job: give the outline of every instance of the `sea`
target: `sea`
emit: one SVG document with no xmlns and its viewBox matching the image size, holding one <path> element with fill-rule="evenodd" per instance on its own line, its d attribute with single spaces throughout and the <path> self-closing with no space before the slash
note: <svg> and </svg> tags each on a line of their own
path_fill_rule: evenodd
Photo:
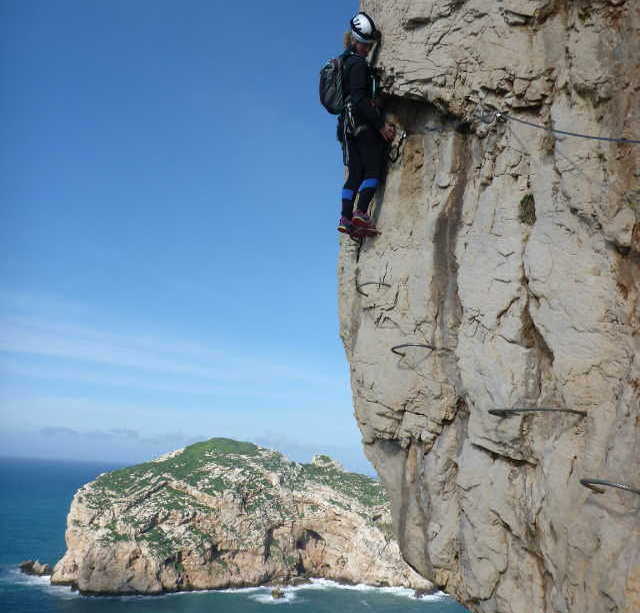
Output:
<svg viewBox="0 0 640 613">
<path fill-rule="evenodd" d="M 267 613 L 277 606 L 284 613 L 374 613 L 468 613 L 466 609 L 442 593 L 415 599 L 413 590 L 401 588 L 372 588 L 365 586 L 341 586 L 325 580 L 316 580 L 310 585 L 286 588 L 284 600 L 274 600 L 269 589 L 260 588 L 182 593 L 158 596 L 112 597 L 84 597 L 63 586 L 52 586 L 47 577 L 31 577 L 20 573 L 18 566 L 21 561 L 31 559 L 54 565 L 65 552 L 64 534 L 68 509 L 73 495 L 78 488 L 101 473 L 122 467 L 110 464 L 0 458 L 0 612 L 10 613 Z"/>
</svg>

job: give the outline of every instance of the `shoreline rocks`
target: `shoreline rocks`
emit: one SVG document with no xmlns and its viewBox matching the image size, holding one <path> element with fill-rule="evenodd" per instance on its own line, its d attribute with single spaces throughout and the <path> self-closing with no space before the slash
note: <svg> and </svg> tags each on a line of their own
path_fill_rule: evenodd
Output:
<svg viewBox="0 0 640 613">
<path fill-rule="evenodd" d="M 50 565 L 41 563 L 39 560 L 28 560 L 20 563 L 18 566 L 21 572 L 28 575 L 41 576 L 52 576 L 52 569 Z"/>
<path fill-rule="evenodd" d="M 217 588 L 201 589 L 191 589 L 187 588 L 174 590 L 166 590 L 155 593 L 136 594 L 141 596 L 154 597 L 159 597 L 169 594 L 196 592 L 215 592 L 228 590 L 252 588 L 261 588 L 269 591 L 274 599 L 286 598 L 286 590 L 314 584 L 314 580 L 326 580 L 319 577 L 293 577 L 290 581 L 274 583 L 272 580 L 266 583 L 251 585 L 247 584 L 222 586 Z M 95 598 L 121 596 L 131 596 L 132 592 L 95 592 L 80 590 L 76 582 L 51 581 L 51 585 L 66 586 L 73 592 L 77 592 L 82 596 Z M 356 583 L 346 580 L 334 579 L 325 579 L 338 587 L 351 587 L 359 585 L 374 589 L 395 588 L 404 588 L 407 586 L 393 585 L 372 585 L 364 583 Z M 417 599 L 439 593 L 437 588 L 429 589 L 415 589 L 413 597 Z M 19 568 L 27 562 L 22 562 L 18 567 Z M 23 571 L 27 574 L 36 574 Z M 41 576 L 51 576 L 45 574 Z M 283 594 L 279 596 L 273 594 Z"/>
</svg>

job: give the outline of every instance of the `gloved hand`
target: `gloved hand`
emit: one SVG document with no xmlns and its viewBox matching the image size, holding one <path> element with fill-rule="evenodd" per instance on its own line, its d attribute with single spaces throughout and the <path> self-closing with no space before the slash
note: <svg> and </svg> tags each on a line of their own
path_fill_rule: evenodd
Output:
<svg viewBox="0 0 640 613">
<path fill-rule="evenodd" d="M 388 142 L 392 142 L 395 138 L 396 130 L 395 125 L 387 123 L 380 129 L 380 133 L 384 139 Z"/>
</svg>

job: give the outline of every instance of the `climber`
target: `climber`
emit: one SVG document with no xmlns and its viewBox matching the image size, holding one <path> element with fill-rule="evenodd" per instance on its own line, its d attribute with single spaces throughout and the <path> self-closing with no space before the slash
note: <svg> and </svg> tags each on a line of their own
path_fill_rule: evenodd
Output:
<svg viewBox="0 0 640 613">
<path fill-rule="evenodd" d="M 366 58 L 380 35 L 372 18 L 363 12 L 359 12 L 351 20 L 350 29 L 345 35 L 345 51 L 343 55 L 343 88 L 346 102 L 344 111 L 338 119 L 338 139 L 342 145 L 343 159 L 348 172 L 342 193 L 342 208 L 338 231 L 351 234 L 355 225 L 371 230 L 376 230 L 368 214 L 368 208 L 381 178 L 386 147 L 395 138 L 395 126 L 385 122 L 376 93 L 376 78 Z"/>
</svg>

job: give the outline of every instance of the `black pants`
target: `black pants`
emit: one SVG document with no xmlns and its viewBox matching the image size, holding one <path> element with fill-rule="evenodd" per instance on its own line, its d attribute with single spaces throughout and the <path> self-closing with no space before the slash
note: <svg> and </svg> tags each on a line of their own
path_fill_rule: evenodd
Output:
<svg viewBox="0 0 640 613">
<path fill-rule="evenodd" d="M 372 128 L 364 130 L 357 135 L 348 137 L 347 142 L 343 144 L 343 151 L 348 171 L 342 194 L 342 216 L 348 219 L 352 218 L 355 198 L 357 197 L 357 207 L 359 211 L 366 213 L 382 176 L 386 144 L 379 132 Z"/>
</svg>

